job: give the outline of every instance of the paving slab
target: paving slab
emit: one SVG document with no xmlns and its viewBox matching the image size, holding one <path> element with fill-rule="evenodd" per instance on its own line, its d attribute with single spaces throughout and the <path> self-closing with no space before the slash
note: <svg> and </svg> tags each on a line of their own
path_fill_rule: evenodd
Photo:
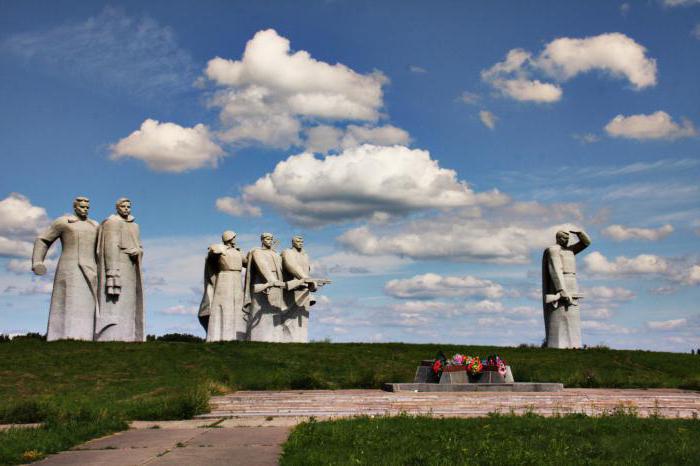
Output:
<svg viewBox="0 0 700 466">
<path fill-rule="evenodd" d="M 139 448 L 141 449 L 119 450 L 77 450 L 67 451 L 52 455 L 41 461 L 32 464 L 32 465 L 51 466 L 133 466 L 142 465 L 161 454 L 163 449 L 155 448 Z"/>
<path fill-rule="evenodd" d="M 229 466 L 233 465 L 256 466 L 273 466 L 278 464 L 278 459 L 281 452 L 281 446 L 269 447 L 253 445 L 248 446 L 218 447 L 195 447 L 177 448 L 149 462 L 148 466 L 176 465 L 199 466 Z"/>
<path fill-rule="evenodd" d="M 209 445 L 214 447 L 237 446 L 253 445 L 262 446 L 280 445 L 285 442 L 290 432 L 289 427 L 261 427 L 257 428 L 237 427 L 230 428 L 221 428 L 208 430 L 186 444 L 189 445 Z"/>
<path fill-rule="evenodd" d="M 178 443 L 184 443 L 206 432 L 206 429 L 150 429 L 148 430 L 129 430 L 105 437 L 93 440 L 74 448 L 76 450 L 132 449 L 149 448 L 155 448 L 163 450 L 167 449 Z"/>
</svg>

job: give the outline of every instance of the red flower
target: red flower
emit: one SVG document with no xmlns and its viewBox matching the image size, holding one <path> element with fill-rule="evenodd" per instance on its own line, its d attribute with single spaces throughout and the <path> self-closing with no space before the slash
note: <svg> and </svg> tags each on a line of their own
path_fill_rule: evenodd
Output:
<svg viewBox="0 0 700 466">
<path fill-rule="evenodd" d="M 436 360 L 433 365 L 432 368 L 433 372 L 436 374 L 438 374 L 442 369 L 442 364 L 440 360 Z"/>
</svg>

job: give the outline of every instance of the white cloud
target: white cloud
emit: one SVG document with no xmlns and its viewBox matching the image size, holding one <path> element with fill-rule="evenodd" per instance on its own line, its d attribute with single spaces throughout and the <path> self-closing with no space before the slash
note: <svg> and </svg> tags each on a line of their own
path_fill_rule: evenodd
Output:
<svg viewBox="0 0 700 466">
<path fill-rule="evenodd" d="M 388 281 L 385 285 L 384 290 L 388 295 L 399 298 L 438 298 L 482 296 L 488 298 L 500 298 L 504 293 L 502 286 L 492 281 L 470 276 L 444 276 L 433 273 L 428 273 L 405 279 L 395 279 Z"/>
<path fill-rule="evenodd" d="M 307 137 L 306 144 L 307 151 L 321 153 L 326 153 L 332 150 L 334 151 L 348 149 L 365 144 L 380 145 L 380 146 L 407 145 L 411 142 L 410 135 L 405 131 L 392 125 L 387 125 L 375 127 L 367 126 L 348 125 L 344 130 L 326 125 L 317 125 L 306 130 Z"/>
<path fill-rule="evenodd" d="M 680 319 L 676 319 L 661 321 L 647 321 L 646 325 L 649 329 L 658 330 L 672 330 L 680 328 L 687 324 L 687 319 L 682 318 Z"/>
<path fill-rule="evenodd" d="M 663 139 L 673 140 L 680 138 L 697 136 L 697 133 L 691 120 L 684 119 L 680 125 L 674 122 L 668 113 L 662 111 L 658 111 L 650 115 L 641 114 L 628 116 L 618 115 L 611 120 L 604 128 L 609 136 L 640 140 Z"/>
<path fill-rule="evenodd" d="M 598 251 L 594 251 L 586 256 L 583 261 L 590 272 L 605 275 L 649 274 L 654 274 L 663 273 L 669 270 L 669 265 L 665 259 L 656 255 L 644 254 L 631 258 L 620 256 L 610 261 Z"/>
<path fill-rule="evenodd" d="M 215 167 L 218 161 L 224 154 L 223 150 L 214 142 L 208 128 L 202 124 L 198 124 L 191 128 L 186 128 L 173 123 L 161 123 L 155 120 L 147 119 L 142 124 L 140 128 L 111 146 L 111 159 L 130 157 L 144 161 L 152 169 L 156 171 L 181 172 L 207 166 Z"/>
<path fill-rule="evenodd" d="M 0 47 L 24 59 L 30 64 L 37 63 L 44 65 L 44 69 L 50 73 L 63 77 L 69 76 L 74 81 L 95 83 L 112 95 L 117 91 L 133 94 L 142 99 L 152 99 L 174 92 L 186 92 L 191 89 L 195 68 L 189 53 L 179 47 L 172 29 L 160 25 L 153 19 L 128 17 L 123 11 L 107 6 L 99 14 L 81 22 L 68 23 L 46 30 L 16 34 L 8 37 Z"/>
<path fill-rule="evenodd" d="M 596 70 L 601 70 L 609 73 L 615 77 L 626 77 L 635 88 L 640 89 L 655 85 L 657 70 L 655 60 L 647 57 L 645 48 L 630 38 L 620 33 L 608 33 L 582 39 L 560 38 L 549 43 L 537 60 L 539 67 L 548 74 L 562 80 L 568 80 L 581 73 Z"/>
<path fill-rule="evenodd" d="M 185 305 L 179 304 L 177 305 L 171 306 L 158 311 L 159 313 L 169 315 L 194 315 L 198 314 L 199 310 L 198 306 L 190 305 Z"/>
<path fill-rule="evenodd" d="M 663 0 L 663 4 L 668 7 L 691 6 L 696 4 L 700 4 L 700 0 Z"/>
<path fill-rule="evenodd" d="M 328 276 L 335 277 L 363 275 L 369 276 L 374 275 L 381 275 L 393 272 L 411 263 L 409 259 L 401 258 L 390 255 L 379 255 L 370 257 L 348 252 L 341 251 L 319 257 L 312 262 L 312 275 L 317 276 L 324 277 Z"/>
<path fill-rule="evenodd" d="M 587 319 L 598 320 L 604 320 L 611 319 L 612 315 L 611 311 L 607 308 L 599 308 L 587 309 L 585 308 L 582 312 L 583 316 Z"/>
<path fill-rule="evenodd" d="M 635 333 L 636 330 L 616 324 L 598 321 L 596 320 L 581 320 L 581 326 L 585 333 L 600 334 L 623 334 L 625 335 Z"/>
<path fill-rule="evenodd" d="M 478 103 L 481 99 L 480 95 L 479 94 L 467 91 L 463 91 L 461 95 L 457 98 L 457 100 L 465 104 L 469 105 L 473 105 Z"/>
<path fill-rule="evenodd" d="M 506 306 L 501 302 L 488 299 L 478 301 L 457 302 L 451 301 L 417 300 L 402 301 L 391 306 L 392 310 L 402 316 L 423 316 L 424 318 L 435 317 L 455 317 L 469 315 L 492 315 L 522 317 L 538 317 L 542 313 L 541 309 L 528 306 L 518 306 L 510 307 Z"/>
<path fill-rule="evenodd" d="M 482 123 L 491 130 L 495 129 L 497 117 L 491 112 L 486 110 L 481 110 L 479 113 L 479 117 Z"/>
<path fill-rule="evenodd" d="M 636 296 L 632 291 L 621 287 L 598 286 L 586 289 L 584 292 L 585 298 L 598 301 L 627 301 L 632 299 Z"/>
<path fill-rule="evenodd" d="M 597 70 L 605 72 L 614 77 L 624 77 L 637 89 L 655 85 L 657 69 L 655 60 L 647 57 L 645 48 L 630 38 L 620 33 L 609 33 L 581 39 L 567 38 L 559 38 L 549 42 L 539 56 L 535 57 L 528 51 L 521 49 L 511 49 L 503 61 L 482 72 L 482 79 L 504 95 L 520 101 L 553 102 L 560 100 L 563 92 L 558 84 L 533 79 L 532 75 L 538 73 L 560 81 L 566 81 L 582 73 Z"/>
<path fill-rule="evenodd" d="M 444 209 L 475 205 L 497 199 L 501 193 L 474 193 L 466 183 L 458 179 L 455 171 L 441 168 L 428 152 L 399 146 L 385 147 L 365 145 L 347 150 L 340 154 L 319 159 L 308 153 L 292 156 L 278 164 L 272 172 L 243 188 L 243 199 L 250 204 L 262 203 L 270 205 L 291 221 L 298 224 L 317 225 L 339 222 L 381 214 L 399 215 L 430 208 Z"/>
<path fill-rule="evenodd" d="M 602 230 L 602 233 L 606 236 L 616 241 L 623 241 L 633 239 L 638 239 L 652 241 L 657 241 L 666 237 L 674 231 L 672 225 L 666 224 L 656 229 L 646 228 L 636 228 L 626 227 L 622 225 L 611 225 Z"/>
<path fill-rule="evenodd" d="M 32 266 L 31 259 L 10 259 L 6 265 L 6 270 L 18 275 L 23 275 L 31 272 Z M 43 263 L 47 268 L 47 273 L 49 276 L 53 274 L 57 265 L 57 260 L 48 258 L 43 261 Z M 31 250 L 27 250 L 27 256 L 31 255 Z M 0 243 L 3 241 L 0 238 Z M 2 250 L 1 245 L 0 250 Z"/>
<path fill-rule="evenodd" d="M 700 265 L 693 265 L 687 269 L 685 273 L 680 276 L 680 281 L 685 284 L 690 285 L 696 285 L 700 284 Z"/>
<path fill-rule="evenodd" d="M 409 65 L 409 71 L 413 72 L 411 73 L 422 74 L 427 73 L 427 71 L 425 68 L 415 65 Z"/>
<path fill-rule="evenodd" d="M 49 221 L 45 208 L 32 205 L 30 200 L 24 195 L 17 193 L 11 193 L 4 199 L 0 201 L 0 257 L 26 257 L 31 255 L 34 237 L 44 228 L 48 225 Z"/>
<path fill-rule="evenodd" d="M 209 61 L 205 73 L 208 79 L 223 87 L 210 102 L 211 106 L 221 108 L 221 121 L 230 128 L 222 133 L 222 140 L 240 143 L 257 142 L 281 148 L 300 144 L 301 118 L 311 118 L 331 120 L 354 120 L 374 122 L 380 118 L 383 101 L 382 86 L 389 80 L 379 72 L 361 74 L 340 63 L 333 65 L 312 58 L 308 52 L 302 50 L 292 53 L 289 40 L 270 29 L 257 32 L 247 44 L 241 60 L 231 60 L 217 57 Z"/>
<path fill-rule="evenodd" d="M 693 29 L 692 28 L 691 35 L 693 36 L 697 39 L 700 39 L 700 23 L 697 23 Z"/>
<path fill-rule="evenodd" d="M 555 224 L 551 226 L 542 226 L 548 217 L 527 221 L 519 220 L 508 215 L 510 211 L 503 209 L 503 218 L 494 219 L 464 218 L 454 215 L 442 215 L 404 222 L 397 222 L 387 227 L 378 226 L 373 228 L 366 226 L 350 229 L 337 238 L 341 244 L 351 250 L 365 255 L 392 254 L 417 260 L 431 260 L 436 259 L 460 262 L 493 263 L 526 263 L 530 261 L 531 251 L 553 244 L 556 231 L 563 229 L 569 230 L 575 227 L 570 224 Z"/>
<path fill-rule="evenodd" d="M 236 217 L 245 216 L 257 217 L 261 216 L 261 212 L 260 208 L 251 205 L 242 200 L 240 197 L 224 197 L 216 199 L 216 208 L 220 211 Z"/>
<path fill-rule="evenodd" d="M 580 142 L 584 144 L 590 144 L 595 143 L 600 141 L 600 137 L 598 135 L 591 133 L 585 133 L 583 134 L 573 134 L 572 137 Z"/>
</svg>

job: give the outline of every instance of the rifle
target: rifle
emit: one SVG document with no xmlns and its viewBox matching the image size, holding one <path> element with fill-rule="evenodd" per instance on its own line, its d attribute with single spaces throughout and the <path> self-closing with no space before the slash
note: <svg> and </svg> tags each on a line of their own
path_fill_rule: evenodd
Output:
<svg viewBox="0 0 700 466">
<path fill-rule="evenodd" d="M 307 287 L 313 284 L 316 288 L 331 283 L 331 280 L 325 279 L 301 278 L 303 279 L 293 279 L 286 282 L 286 286 L 288 290 L 293 290 L 298 288 Z"/>
<path fill-rule="evenodd" d="M 282 288 L 286 287 L 284 282 L 276 282 L 272 281 L 274 282 L 268 282 L 264 283 L 256 284 L 253 285 L 253 292 L 256 293 L 260 293 L 264 292 L 270 288 L 275 287 Z"/>
</svg>

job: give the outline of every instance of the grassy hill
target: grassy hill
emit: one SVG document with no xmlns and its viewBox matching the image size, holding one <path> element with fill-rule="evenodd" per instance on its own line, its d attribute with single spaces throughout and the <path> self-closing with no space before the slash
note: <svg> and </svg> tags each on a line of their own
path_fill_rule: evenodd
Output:
<svg viewBox="0 0 700 466">
<path fill-rule="evenodd" d="M 482 356 L 497 352 L 511 364 L 516 381 L 562 382 L 567 387 L 662 387 L 700 389 L 700 356 L 685 354 L 600 349 L 562 350 L 424 344 L 275 344 L 251 342 L 235 342 L 211 344 L 155 341 L 138 344 L 63 341 L 48 343 L 38 340 L 26 339 L 0 342 L 0 423 L 19 422 L 46 422 L 40 431 L 0 433 L 0 464 L 38 458 L 49 452 L 67 448 L 88 438 L 124 428 L 129 419 L 155 420 L 188 418 L 207 410 L 209 395 L 238 390 L 376 388 L 385 382 L 411 381 L 419 360 L 433 358 L 440 349 L 450 357 L 455 351 Z"/>
</svg>

